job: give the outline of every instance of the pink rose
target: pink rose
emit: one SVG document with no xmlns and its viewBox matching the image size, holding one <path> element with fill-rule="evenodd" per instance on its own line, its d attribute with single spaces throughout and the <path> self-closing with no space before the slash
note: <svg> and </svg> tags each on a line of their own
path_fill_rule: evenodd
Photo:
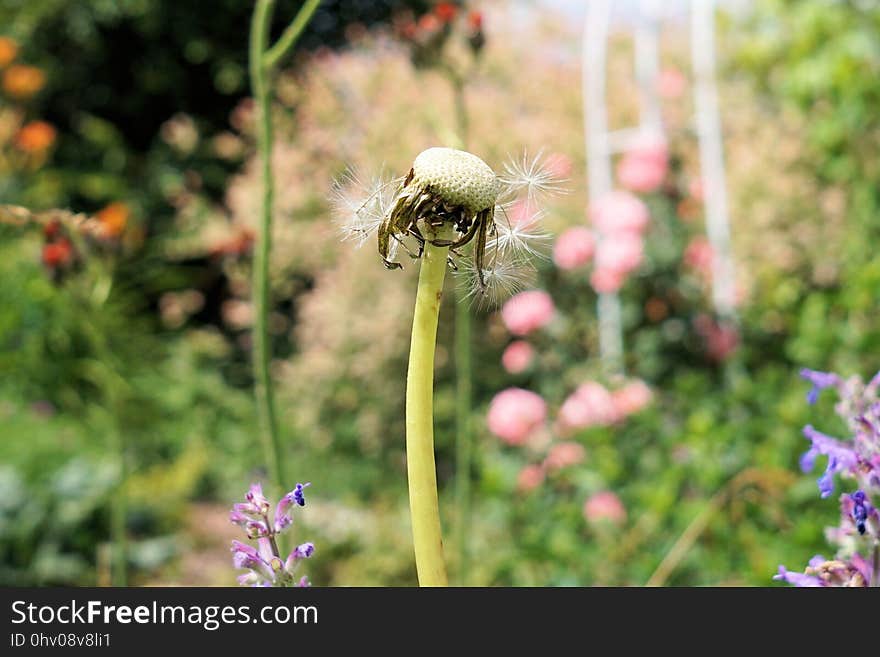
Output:
<svg viewBox="0 0 880 657">
<path fill-rule="evenodd" d="M 694 325 L 698 333 L 703 337 L 706 347 L 706 352 L 710 359 L 716 362 L 722 362 L 732 355 L 739 344 L 739 332 L 735 325 L 726 323 L 719 323 L 708 315 L 702 314 L 694 318 Z"/>
<path fill-rule="evenodd" d="M 523 492 L 530 492 L 542 484 L 545 478 L 545 473 L 543 468 L 538 465 L 526 465 L 519 473 L 517 479 L 517 489 Z"/>
<path fill-rule="evenodd" d="M 544 461 L 544 467 L 549 471 L 554 471 L 579 464 L 584 460 L 585 454 L 585 449 L 581 444 L 571 441 L 559 442 L 551 448 Z"/>
<path fill-rule="evenodd" d="M 535 356 L 535 350 L 528 342 L 521 340 L 517 340 L 508 345 L 502 355 L 501 361 L 504 368 L 509 374 L 518 374 L 523 372 L 529 368 L 533 361 Z"/>
<path fill-rule="evenodd" d="M 507 301 L 502 308 L 501 313 L 503 322 L 511 333 L 515 335 L 525 336 L 534 331 L 547 325 L 554 317 L 555 309 L 552 299 L 548 293 L 540 290 L 533 290 L 519 293 Z"/>
<path fill-rule="evenodd" d="M 592 231 L 585 227 L 574 227 L 565 231 L 558 237 L 554 247 L 553 258 L 554 262 L 561 270 L 572 270 L 587 264 L 593 256 L 595 249 L 595 239 Z"/>
<path fill-rule="evenodd" d="M 657 190 L 662 184 L 668 173 L 668 146 L 662 136 L 649 134 L 640 137 L 637 143 L 623 155 L 618 165 L 617 172 L 618 178 L 622 186 L 633 191 L 641 193 L 649 193 Z"/>
<path fill-rule="evenodd" d="M 546 418 L 547 408 L 545 401 L 536 393 L 519 388 L 509 388 L 495 395 L 490 404 L 487 417 L 488 429 L 510 445 L 523 445 L 531 434 L 543 424 Z"/>
<path fill-rule="evenodd" d="M 615 293 L 620 290 L 626 277 L 624 273 L 606 269 L 595 269 L 590 276 L 590 281 L 591 285 L 596 292 L 600 294 L 608 294 Z"/>
<path fill-rule="evenodd" d="M 620 418 L 624 418 L 645 408 L 650 404 L 653 398 L 653 394 L 650 388 L 641 380 L 637 380 L 627 384 L 623 387 L 612 394 L 612 397 L 616 415 Z"/>
<path fill-rule="evenodd" d="M 685 76 L 677 69 L 665 69 L 660 72 L 657 81 L 657 90 L 660 96 L 666 99 L 674 99 L 679 97 L 684 93 L 687 83 Z"/>
<path fill-rule="evenodd" d="M 573 166 L 571 158 L 565 153 L 555 152 L 548 155 L 544 162 L 544 167 L 556 180 L 564 180 L 569 178 L 572 172 Z"/>
<path fill-rule="evenodd" d="M 595 382 L 587 382 L 578 387 L 564 402 L 558 413 L 558 423 L 562 431 L 611 424 L 616 418 L 612 396 L 604 386 Z"/>
<path fill-rule="evenodd" d="M 694 270 L 707 279 L 711 277 L 714 254 L 714 250 L 709 242 L 705 237 L 697 236 L 692 239 L 686 247 L 683 256 L 683 261 L 686 265 Z"/>
<path fill-rule="evenodd" d="M 588 213 L 593 226 L 604 236 L 624 232 L 642 233 L 647 227 L 650 220 L 650 214 L 645 203 L 630 193 L 623 191 L 613 191 L 601 197 L 591 204 Z"/>
<path fill-rule="evenodd" d="M 584 518 L 589 522 L 600 522 L 604 520 L 608 520 L 616 524 L 624 522 L 627 514 L 624 506 L 618 496 L 609 491 L 602 491 L 591 496 L 586 500 L 583 509 Z"/>
<path fill-rule="evenodd" d="M 622 233 L 616 235 L 605 237 L 598 245 L 596 256 L 596 270 L 606 270 L 623 274 L 628 274 L 639 267 L 644 257 L 644 241 L 639 235 L 630 233 Z"/>
</svg>

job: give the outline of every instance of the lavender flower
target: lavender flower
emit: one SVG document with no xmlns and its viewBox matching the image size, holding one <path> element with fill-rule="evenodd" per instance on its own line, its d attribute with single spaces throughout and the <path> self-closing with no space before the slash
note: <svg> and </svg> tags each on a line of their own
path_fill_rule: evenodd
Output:
<svg viewBox="0 0 880 657">
<path fill-rule="evenodd" d="M 840 384 L 841 380 L 839 376 L 833 373 L 829 373 L 803 368 L 800 373 L 801 377 L 812 383 L 813 386 L 807 395 L 807 402 L 812 405 L 817 402 L 819 394 L 823 389 L 835 386 Z"/>
<path fill-rule="evenodd" d="M 301 544 L 292 551 L 285 561 L 281 559 L 275 537 L 291 526 L 293 522 L 292 509 L 294 505 L 305 506 L 303 489 L 309 485 L 297 483 L 294 489 L 281 498 L 276 506 L 274 521 L 269 516 L 271 504 L 263 494 L 261 484 L 253 484 L 246 495 L 246 502 L 235 504 L 230 514 L 230 521 L 244 529 L 249 539 L 257 539 L 257 548 L 236 540 L 232 541 L 233 566 L 250 571 L 236 578 L 241 586 L 269 586 L 302 587 L 310 586 L 308 578 L 303 576 L 297 581 L 294 576 L 299 562 L 312 556 L 316 547 L 310 542 Z"/>
<path fill-rule="evenodd" d="M 835 387 L 840 398 L 834 410 L 845 422 L 851 433 L 849 440 L 841 440 L 822 433 L 809 424 L 802 431 L 812 445 L 800 458 L 801 469 L 805 472 L 812 470 L 820 454 L 828 458 L 826 469 L 818 481 L 821 498 L 827 498 L 833 493 L 835 475 L 856 481 L 858 486 L 854 493 L 840 496 L 841 517 L 839 526 L 826 530 L 826 536 L 837 548 L 836 556 L 828 561 L 819 556 L 813 558 L 803 573 L 789 571 L 782 565 L 773 579 L 799 586 L 838 586 L 853 587 L 880 586 L 880 515 L 869 497 L 880 494 L 880 373 L 866 385 L 857 376 L 845 380 L 836 374 L 804 369 L 800 375 L 813 385 L 806 400 L 813 405 L 822 389 Z"/>
</svg>

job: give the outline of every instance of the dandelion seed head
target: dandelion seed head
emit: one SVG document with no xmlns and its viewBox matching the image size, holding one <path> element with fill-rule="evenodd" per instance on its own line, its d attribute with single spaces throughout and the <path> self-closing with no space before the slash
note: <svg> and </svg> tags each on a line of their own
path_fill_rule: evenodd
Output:
<svg viewBox="0 0 880 657">
<path fill-rule="evenodd" d="M 480 308 L 493 308 L 499 306 L 504 301 L 533 283 L 538 272 L 526 258 L 500 252 L 495 247 L 488 251 L 482 274 L 483 284 L 481 284 L 479 273 L 472 259 L 464 260 L 458 272 L 466 297 Z"/>
<path fill-rule="evenodd" d="M 504 173 L 498 177 L 505 189 L 506 195 L 513 196 L 524 192 L 530 201 L 550 195 L 563 193 L 567 190 L 564 187 L 565 180 L 560 178 L 548 165 L 541 152 L 532 158 L 525 151 L 520 158 L 510 158 L 504 165 Z"/>
<path fill-rule="evenodd" d="M 503 253 L 508 253 L 514 256 L 529 256 L 541 258 L 547 258 L 546 250 L 551 240 L 551 235 L 539 225 L 546 213 L 530 204 L 525 204 L 525 209 L 516 218 L 511 218 L 509 208 L 504 205 L 496 206 L 494 221 L 495 235 L 489 243 Z"/>
<path fill-rule="evenodd" d="M 451 206 L 461 206 L 473 214 L 493 207 L 496 201 L 500 186 L 499 180 L 492 169 L 480 158 L 468 152 L 444 147 L 432 147 L 419 154 L 414 161 L 412 184 L 416 190 L 431 190 Z"/>
<path fill-rule="evenodd" d="M 337 225 L 344 241 L 354 241 L 359 248 L 376 232 L 393 201 L 397 186 L 400 181 L 380 174 L 366 179 L 356 169 L 349 169 L 333 186 L 330 198 L 334 223 Z"/>
</svg>

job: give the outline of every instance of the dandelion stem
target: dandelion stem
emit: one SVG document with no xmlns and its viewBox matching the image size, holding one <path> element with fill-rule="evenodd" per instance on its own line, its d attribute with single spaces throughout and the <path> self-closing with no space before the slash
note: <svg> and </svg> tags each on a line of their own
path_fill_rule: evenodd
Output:
<svg viewBox="0 0 880 657">
<path fill-rule="evenodd" d="M 268 326 L 270 294 L 269 264 L 271 251 L 272 221 L 274 198 L 274 181 L 271 161 L 273 134 L 271 112 L 271 79 L 273 71 L 280 61 L 293 47 L 318 6 L 320 0 L 307 0 L 276 44 L 269 49 L 269 34 L 275 0 L 257 0 L 252 19 L 249 48 L 249 62 L 252 90 L 257 114 L 257 148 L 260 160 L 262 192 L 259 227 L 254 259 L 253 296 L 255 307 L 255 319 L 253 336 L 255 392 L 260 430 L 266 460 L 274 485 L 283 491 L 286 479 L 286 472 L 279 434 L 270 369 L 271 347 Z"/>
<path fill-rule="evenodd" d="M 458 584 L 467 586 L 469 566 L 469 551 L 468 540 L 471 509 L 472 433 L 471 421 L 472 407 L 472 321 L 470 305 L 465 298 L 466 292 L 457 287 L 456 291 L 455 316 L 454 353 L 456 380 L 456 449 L 455 494 L 456 521 L 455 548 L 458 558 Z M 452 87 L 456 121 L 457 147 L 466 151 L 469 131 L 469 120 L 466 103 L 464 81 L 456 74 L 451 71 L 449 76 Z"/>
<path fill-rule="evenodd" d="M 437 247 L 426 243 L 422 259 L 413 322 L 406 395 L 406 443 L 408 480 L 414 548 L 419 584 L 423 586 L 447 586 L 447 578 L 443 554 L 433 439 L 433 381 L 435 346 L 439 312 L 446 269 L 448 247 Z"/>
</svg>

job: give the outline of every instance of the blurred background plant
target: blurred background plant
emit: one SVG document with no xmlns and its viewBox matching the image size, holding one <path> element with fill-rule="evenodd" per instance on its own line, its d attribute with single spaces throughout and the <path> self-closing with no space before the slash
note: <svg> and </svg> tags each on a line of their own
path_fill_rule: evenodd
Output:
<svg viewBox="0 0 880 657">
<path fill-rule="evenodd" d="M 736 331 L 713 321 L 691 105 L 684 21 L 674 14 L 664 27 L 662 76 L 668 164 L 658 184 L 634 190 L 651 215 L 623 288 L 628 378 L 608 380 L 598 368 L 592 275 L 598 265 L 589 247 L 580 88 L 580 10 L 571 3 L 492 1 L 453 4 L 462 18 L 481 11 L 481 65 L 468 80 L 468 148 L 496 167 L 513 151 L 546 149 L 569 178 L 571 193 L 554 200 L 546 219 L 554 256 L 539 266 L 537 286 L 552 301 L 552 313 L 526 330 L 512 327 L 501 310 L 473 309 L 473 416 L 475 447 L 470 584 L 524 585 L 657 584 L 768 584 L 779 563 L 797 564 L 824 548 L 823 527 L 838 523 L 837 510 L 815 498 L 815 476 L 795 474 L 808 416 L 800 367 L 867 372 L 880 369 L 880 337 L 874 311 L 880 271 L 870 237 L 878 231 L 877 115 L 880 11 L 870 3 L 762 0 L 720 22 L 720 83 L 741 323 Z M 0 575 L 2 583 L 110 583 L 109 502 L 117 477 L 107 393 L 116 385 L 95 373 L 110 368 L 126 385 L 116 417 L 128 443 L 129 555 L 133 583 L 230 584 L 228 541 L 236 536 L 224 510 L 261 471 L 252 406 L 250 260 L 260 196 L 246 64 L 248 3 L 220 2 L 205 22 L 198 3 L 155 0 L 26 3 L 0 0 L 0 202 L 42 210 L 63 206 L 93 215 L 115 238 L 88 255 L 34 230 L 0 222 Z M 449 141 L 456 109 L 447 79 L 417 66 L 400 26 L 437 17 L 438 2 L 324 1 L 304 34 L 292 63 L 280 73 L 274 106 L 276 199 L 270 326 L 281 426 L 293 472 L 321 484 L 309 501 L 321 523 L 306 532 L 320 547 L 308 569 L 314 584 L 414 584 L 403 455 L 403 382 L 411 318 L 404 312 L 416 281 L 411 266 L 390 286 L 372 248 L 353 253 L 337 240 L 326 200 L 332 182 L 352 163 L 366 170 L 405 170 L 415 152 Z M 456 424 L 452 321 L 441 321 L 436 361 L 436 439 L 443 520 L 453 522 Z M 613 38 L 609 72 L 612 124 L 632 124 L 637 110 L 630 38 Z M 499 436 L 490 425 L 492 400 L 508 387 L 528 390 L 540 401 Z M 273 30 L 281 31 L 302 3 L 279 1 Z M 113 267 L 113 286 L 101 287 L 97 265 Z"/>
</svg>

